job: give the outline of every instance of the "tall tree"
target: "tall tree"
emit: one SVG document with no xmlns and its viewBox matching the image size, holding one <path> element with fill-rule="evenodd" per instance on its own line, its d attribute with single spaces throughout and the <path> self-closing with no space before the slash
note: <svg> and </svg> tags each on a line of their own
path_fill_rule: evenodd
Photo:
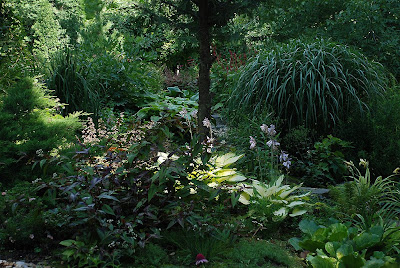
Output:
<svg viewBox="0 0 400 268">
<path fill-rule="evenodd" d="M 174 27 L 181 28 L 187 28 L 195 32 L 199 46 L 199 78 L 198 82 L 199 92 L 199 105 L 198 118 L 199 132 L 204 139 L 208 130 L 202 123 L 205 118 L 211 118 L 211 113 L 210 74 L 210 70 L 214 60 L 210 49 L 213 38 L 218 38 L 214 30 L 225 25 L 237 14 L 251 11 L 254 8 L 264 0 L 149 0 L 147 1 L 142 1 L 138 7 L 154 14 Z"/>
</svg>

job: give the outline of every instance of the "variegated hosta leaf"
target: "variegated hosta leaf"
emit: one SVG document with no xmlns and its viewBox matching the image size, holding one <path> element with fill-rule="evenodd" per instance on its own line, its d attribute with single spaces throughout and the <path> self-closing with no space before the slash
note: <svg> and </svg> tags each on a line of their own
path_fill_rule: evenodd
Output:
<svg viewBox="0 0 400 268">
<path fill-rule="evenodd" d="M 249 205 L 250 203 L 250 195 L 246 192 L 242 192 L 239 197 L 238 201 L 243 204 L 245 205 Z"/>
<path fill-rule="evenodd" d="M 216 177 L 222 177 L 235 175 L 238 172 L 234 169 L 219 169 L 218 171 L 214 172 L 212 172 L 211 176 Z"/>
<path fill-rule="evenodd" d="M 282 217 L 286 217 L 288 213 L 288 209 L 284 207 L 281 208 L 273 213 L 276 216 Z"/>
<path fill-rule="evenodd" d="M 233 153 L 228 153 L 221 156 L 218 156 L 214 159 L 216 168 L 217 167 L 227 167 L 232 164 L 234 163 L 244 156 L 243 154 L 241 155 L 237 155 Z"/>
<path fill-rule="evenodd" d="M 290 208 L 300 205 L 304 205 L 306 203 L 302 201 L 293 201 L 295 202 L 292 202 L 286 206 Z"/>
<path fill-rule="evenodd" d="M 302 215 L 306 213 L 307 211 L 306 209 L 297 208 L 293 209 L 293 210 L 291 214 L 289 214 L 290 217 L 294 217 Z"/>
<path fill-rule="evenodd" d="M 247 178 L 241 175 L 237 174 L 236 174 L 232 176 L 231 176 L 226 180 L 229 182 L 236 182 L 245 181 Z"/>
</svg>

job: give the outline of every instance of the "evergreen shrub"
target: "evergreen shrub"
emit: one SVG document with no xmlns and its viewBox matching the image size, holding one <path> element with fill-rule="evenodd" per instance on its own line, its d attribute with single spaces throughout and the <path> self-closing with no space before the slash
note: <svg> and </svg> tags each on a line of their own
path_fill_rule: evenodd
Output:
<svg viewBox="0 0 400 268">
<path fill-rule="evenodd" d="M 66 140 L 72 140 L 75 135 L 75 131 L 79 128 L 81 124 L 78 118 L 79 113 L 72 114 L 67 117 L 62 117 L 58 112 L 62 107 L 58 100 L 49 95 L 48 90 L 36 79 L 27 77 L 21 80 L 11 87 L 5 90 L 5 94 L 0 101 L 0 170 L 1 176 L 0 181 L 4 183 L 8 183 L 18 179 L 30 180 L 34 179 L 30 167 L 26 166 L 27 162 L 32 161 L 36 155 L 41 155 L 46 154 L 59 146 Z"/>
</svg>

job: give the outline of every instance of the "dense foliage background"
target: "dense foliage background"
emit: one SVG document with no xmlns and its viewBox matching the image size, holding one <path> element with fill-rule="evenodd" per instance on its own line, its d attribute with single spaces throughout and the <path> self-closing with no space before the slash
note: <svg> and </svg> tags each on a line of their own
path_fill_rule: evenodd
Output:
<svg viewBox="0 0 400 268">
<path fill-rule="evenodd" d="M 196 265 L 219 267 L 397 267 L 400 261 L 399 196 L 398 176 L 400 172 L 400 50 L 400 2 L 395 0 L 293 0 L 287 1 L 165 0 L 1 0 L 0 9 L 0 255 L 7 257 L 36 254 L 35 263 L 49 258 L 52 266 L 67 265 L 71 267 L 184 267 Z"/>
</svg>

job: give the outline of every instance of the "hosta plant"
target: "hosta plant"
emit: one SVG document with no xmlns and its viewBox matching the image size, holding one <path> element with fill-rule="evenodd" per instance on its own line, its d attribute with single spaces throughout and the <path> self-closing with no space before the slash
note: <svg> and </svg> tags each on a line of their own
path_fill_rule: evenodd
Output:
<svg viewBox="0 0 400 268">
<path fill-rule="evenodd" d="M 299 225 L 300 229 L 304 234 L 303 239 L 293 238 L 289 240 L 296 250 L 308 251 L 307 262 L 313 267 L 355 267 L 399 267 L 394 265 L 395 259 L 386 255 L 384 251 L 385 247 L 384 241 L 388 234 L 384 231 L 383 227 L 377 225 L 372 227 L 368 230 L 362 230 L 352 227 L 350 223 L 344 223 L 335 222 L 326 226 L 318 225 L 313 221 L 309 220 L 302 220 Z"/>
<path fill-rule="evenodd" d="M 280 221 L 288 217 L 286 216 L 293 217 L 299 216 L 305 214 L 310 206 L 308 202 L 310 193 L 300 194 L 294 194 L 302 185 L 291 186 L 283 184 L 284 176 L 282 175 L 275 182 L 268 184 L 253 179 L 251 183 L 245 182 L 241 183 L 239 187 L 241 187 L 242 191 L 240 195 L 239 202 L 250 206 L 250 214 L 264 221 Z"/>
</svg>

